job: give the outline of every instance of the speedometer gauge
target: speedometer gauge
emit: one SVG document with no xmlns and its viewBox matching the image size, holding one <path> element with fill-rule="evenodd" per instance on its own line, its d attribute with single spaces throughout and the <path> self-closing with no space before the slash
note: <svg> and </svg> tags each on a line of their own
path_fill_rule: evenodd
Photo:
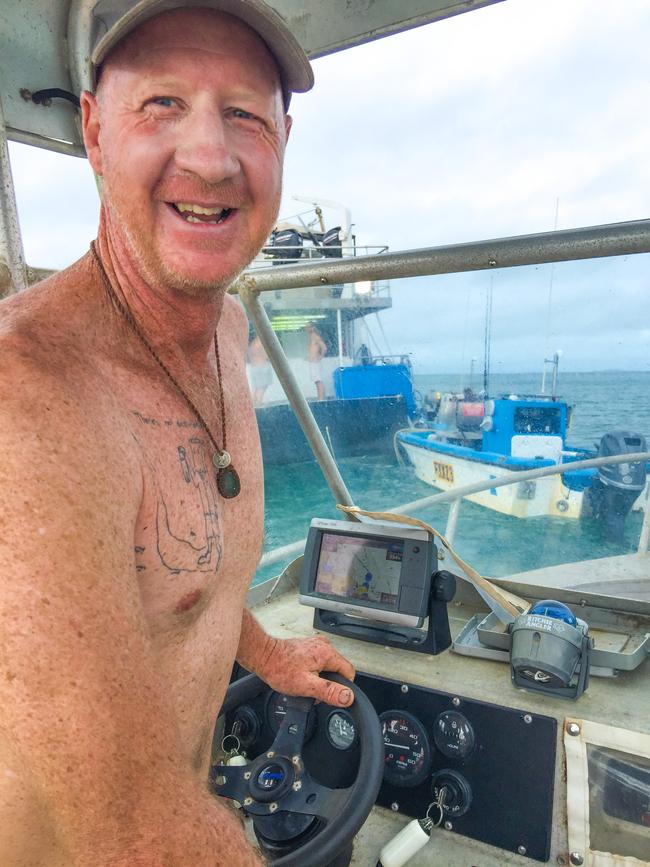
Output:
<svg viewBox="0 0 650 867">
<path fill-rule="evenodd" d="M 385 749 L 384 780 L 397 786 L 404 787 L 416 786 L 426 778 L 431 766 L 431 749 L 425 728 L 417 718 L 408 712 L 397 710 L 389 710 L 382 713 L 379 717 L 381 723 Z"/>
</svg>

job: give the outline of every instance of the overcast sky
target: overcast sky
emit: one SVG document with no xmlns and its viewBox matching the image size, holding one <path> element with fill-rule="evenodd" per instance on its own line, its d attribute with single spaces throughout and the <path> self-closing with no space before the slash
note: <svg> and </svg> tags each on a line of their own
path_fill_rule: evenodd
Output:
<svg viewBox="0 0 650 867">
<path fill-rule="evenodd" d="M 558 229 L 650 217 L 650 51 L 650 3 L 646 0 L 507 0 L 499 4 L 315 61 L 316 90 L 293 99 L 294 127 L 287 155 L 283 214 L 296 211 L 291 195 L 312 195 L 344 202 L 351 210 L 359 243 L 386 244 L 395 250 L 552 230 L 558 201 Z M 393 309 L 381 317 L 392 351 L 413 353 L 418 372 L 457 371 L 473 357 L 482 358 L 485 295 L 491 278 L 494 292 L 492 364 L 504 370 L 539 370 L 545 353 L 562 348 L 564 370 L 650 369 L 650 255 L 613 259 L 410 280 L 392 282 Z M 82 254 L 96 231 L 98 200 L 86 162 L 12 144 L 11 153 L 27 258 L 31 265 L 62 268 Z"/>
</svg>

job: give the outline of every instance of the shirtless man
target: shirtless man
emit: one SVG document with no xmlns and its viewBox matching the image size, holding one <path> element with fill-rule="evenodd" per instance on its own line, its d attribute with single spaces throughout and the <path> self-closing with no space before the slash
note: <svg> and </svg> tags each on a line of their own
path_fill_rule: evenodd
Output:
<svg viewBox="0 0 650 867">
<path fill-rule="evenodd" d="M 305 56 L 272 54 L 270 47 L 288 37 L 280 20 L 260 26 L 266 41 L 240 19 L 208 8 L 192 8 L 180 1 L 120 29 L 106 58 L 96 94 L 82 93 L 83 134 L 91 167 L 103 178 L 104 192 L 96 250 L 61 273 L 2 304 L 0 392 L 0 516 L 0 866 L 5 867 L 203 867 L 262 864 L 232 811 L 208 793 L 206 785 L 212 728 L 226 690 L 234 657 L 277 689 L 346 706 L 350 692 L 317 676 L 331 668 L 351 678 L 354 669 L 322 639 L 283 641 L 268 636 L 244 608 L 245 595 L 261 550 L 263 514 L 262 471 L 258 436 L 245 375 L 247 322 L 226 288 L 262 245 L 277 216 L 284 151 L 289 129 L 282 92 L 311 86 Z M 241 494 L 229 499 L 218 493 L 211 458 L 226 442 L 241 481 Z M 183 391 L 206 420 L 202 425 Z M 177 389 L 153 352 L 179 384 Z"/>
<path fill-rule="evenodd" d="M 315 383 L 317 391 L 317 400 L 325 400 L 325 388 L 323 379 L 322 360 L 327 353 L 327 347 L 320 333 L 311 321 L 305 327 L 308 334 L 308 356 L 311 380 Z"/>
<path fill-rule="evenodd" d="M 262 405 L 264 401 L 264 396 L 267 389 L 271 384 L 273 380 L 272 368 L 266 352 L 258 335 L 255 335 L 251 341 L 248 348 L 248 360 L 251 367 L 251 383 L 253 390 L 253 404 L 257 407 Z"/>
</svg>

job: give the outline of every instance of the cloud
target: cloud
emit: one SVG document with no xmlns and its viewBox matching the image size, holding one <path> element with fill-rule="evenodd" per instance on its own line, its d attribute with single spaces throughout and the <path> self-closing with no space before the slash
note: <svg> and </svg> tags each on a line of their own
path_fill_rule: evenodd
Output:
<svg viewBox="0 0 650 867">
<path fill-rule="evenodd" d="M 351 206 L 360 242 L 389 243 L 392 249 L 406 249 L 552 230 L 557 213 L 558 229 L 643 218 L 650 212 L 650 128 L 641 107 L 650 100 L 646 39 L 650 21 L 650 7 L 639 0 L 620 6 L 605 2 L 522 2 L 496 5 L 316 62 L 317 92 L 296 102 L 296 120 L 287 171 L 286 191 L 307 187 Z M 495 272 L 493 352 L 513 369 L 537 369 L 545 354 L 560 340 L 568 367 L 645 366 L 649 346 L 644 326 L 650 315 L 646 256 L 555 265 L 552 313 L 547 326 L 550 266 Z M 382 316 L 393 351 L 414 351 L 421 368 L 455 370 L 473 356 L 482 357 L 484 295 L 489 276 L 484 273 L 393 282 L 393 309 Z M 470 290 L 469 314 L 465 314 L 467 286 Z"/>
<path fill-rule="evenodd" d="M 512 0 L 317 60 L 315 92 L 295 97 L 292 108 L 295 121 L 287 155 L 284 214 L 302 209 L 290 200 L 291 194 L 317 194 L 350 207 L 359 244 L 387 244 L 398 250 L 552 230 L 558 202 L 559 229 L 644 218 L 650 211 L 650 130 L 644 109 L 650 102 L 647 35 L 650 30 L 650 5 L 644 0 L 615 4 L 607 0 Z M 550 266 L 494 272 L 493 356 L 507 366 L 537 369 L 543 354 L 561 345 L 568 367 L 646 366 L 650 312 L 647 256 L 556 265 L 553 275 L 553 304 L 548 318 Z M 11 153 L 27 259 L 34 266 L 64 267 L 84 252 L 96 229 L 99 200 L 86 162 L 12 144 Z M 490 275 L 479 273 L 393 282 L 394 307 L 381 317 L 390 345 L 399 352 L 414 350 L 420 367 L 450 371 L 482 354 L 484 298 Z M 330 226 L 339 217 L 326 212 Z"/>
<path fill-rule="evenodd" d="M 295 101 L 296 122 L 287 167 L 287 192 L 316 188 L 351 205 L 361 234 L 376 241 L 381 230 L 394 248 L 544 230 L 553 227 L 556 197 L 561 200 L 561 226 L 616 221 L 646 214 L 650 203 L 647 160 L 650 131 L 638 106 L 647 104 L 650 90 L 644 33 L 650 23 L 650 10 L 633 0 L 623 14 L 606 2 L 525 2 L 500 4 L 316 61 L 317 91 Z"/>
<path fill-rule="evenodd" d="M 10 155 L 26 259 L 30 265 L 45 268 L 64 268 L 82 255 L 96 234 L 99 210 L 99 200 L 91 169 L 85 160 L 51 153 L 46 150 L 10 143 Z"/>
</svg>

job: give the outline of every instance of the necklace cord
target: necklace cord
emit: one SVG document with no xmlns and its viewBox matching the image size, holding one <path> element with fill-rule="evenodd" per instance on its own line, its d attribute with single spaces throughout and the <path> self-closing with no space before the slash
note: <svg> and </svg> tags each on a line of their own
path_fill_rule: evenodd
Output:
<svg viewBox="0 0 650 867">
<path fill-rule="evenodd" d="M 222 469 L 230 465 L 230 456 L 226 449 L 226 418 L 220 359 L 216 330 L 214 336 L 214 344 L 218 378 L 223 439 L 223 450 L 219 447 L 202 414 L 151 345 L 140 328 L 131 311 L 120 299 L 114 289 L 97 251 L 95 242 L 91 241 L 90 249 L 100 274 L 105 289 L 110 299 L 125 320 L 166 375 L 177 391 L 184 399 L 205 432 L 217 454 L 219 460 L 224 461 L 227 456 L 228 461 L 217 469 Z"/>
</svg>

